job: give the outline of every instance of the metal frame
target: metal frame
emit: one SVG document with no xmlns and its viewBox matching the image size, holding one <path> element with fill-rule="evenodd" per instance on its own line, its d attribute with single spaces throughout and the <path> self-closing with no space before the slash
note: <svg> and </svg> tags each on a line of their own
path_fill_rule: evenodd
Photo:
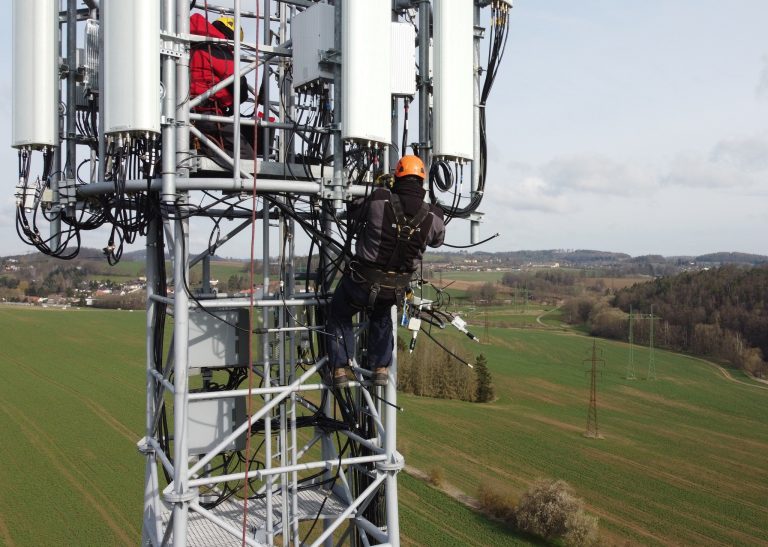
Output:
<svg viewBox="0 0 768 547">
<path fill-rule="evenodd" d="M 190 394 L 187 362 L 189 308 L 200 306 L 234 308 L 254 305 L 267 325 L 272 309 L 279 309 L 277 328 L 283 349 L 300 328 L 294 322 L 296 306 L 323 306 L 325 301 L 314 298 L 296 298 L 292 276 L 278 281 L 288 286 L 287 300 L 264 298 L 252 303 L 243 299 L 223 299 L 193 303 L 182 290 L 171 297 L 149 293 L 147 312 L 147 337 L 148 373 L 146 438 L 140 444 L 146 458 L 144 544 L 194 545 L 198 529 L 212 525 L 234 544 L 272 545 L 279 535 L 283 545 L 300 545 L 299 523 L 306 494 L 298 489 L 299 472 L 325 468 L 327 478 L 338 468 L 340 484 L 331 495 L 336 512 L 323 516 L 323 530 L 311 545 L 331 545 L 341 526 L 351 523 L 361 545 L 399 545 L 396 477 L 404 462 L 396 448 L 396 363 L 392 368 L 392 380 L 381 395 L 391 405 L 376 404 L 364 386 L 362 373 L 352 386 L 363 394 L 360 408 L 374 416 L 379 434 L 373 439 L 363 439 L 351 432 L 342 432 L 352 442 L 373 452 L 372 456 L 339 458 L 328 434 L 318 433 L 305 446 L 298 446 L 296 420 L 300 393 L 328 391 L 325 385 L 316 382 L 316 373 L 324 363 L 322 359 L 298 375 L 295 352 L 280 352 L 277 377 L 272 379 L 268 337 L 263 336 L 262 361 L 254 365 L 266 387 Z M 234 123 L 235 142 L 240 138 L 239 112 L 231 120 L 188 113 L 190 104 L 178 100 L 189 86 L 183 57 L 168 56 L 163 60 L 166 118 L 174 122 L 163 125 L 163 141 L 175 143 L 176 155 L 164 151 L 163 181 L 153 181 L 151 187 L 161 189 L 162 198 L 169 203 L 198 189 L 250 192 L 284 192 L 322 195 L 324 183 L 262 178 L 281 171 L 279 164 L 290 161 L 284 148 L 280 152 L 279 162 L 258 162 L 256 181 L 250 174 L 253 164 L 216 147 L 186 120 L 207 118 L 222 123 Z M 277 417 L 281 429 L 272 436 L 272 419 L 265 420 L 264 468 L 249 473 L 249 479 L 260 481 L 265 494 L 264 503 L 248 502 L 248 529 L 243 534 L 241 518 L 233 519 L 202 507 L 198 501 L 198 488 L 246 478 L 244 472 L 224 476 L 204 477 L 205 466 L 230 442 L 246 431 L 250 422 Z M 262 398 L 250 417 L 206 455 L 190 461 L 185 437 L 188 401 L 225 397 L 246 397 L 250 395 Z M 190 131 L 233 169 L 233 178 L 192 178 L 176 168 L 189 146 Z M 154 369 L 152 345 L 154 306 L 165 305 L 173 308 L 173 383 Z M 183 45 L 188 29 L 189 1 L 164 1 L 166 50 Z M 173 277 L 176 287 L 192 263 L 188 254 L 189 228 L 187 220 L 173 220 Z M 174 398 L 174 429 L 173 454 L 163 453 L 154 431 L 163 392 Z M 386 520 L 383 527 L 364 518 L 360 512 L 382 486 L 386 492 Z M 264 207 L 261 221 L 263 294 L 269 294 L 269 208 Z M 350 488 L 348 474 L 357 468 L 376 477 L 362 493 L 355 496 Z M 337 152 L 332 179 L 337 199 L 343 179 L 340 138 L 334 131 L 334 148 Z M 148 237 L 147 270 L 148 285 L 156 281 L 160 271 Z M 280 3 L 279 32 L 284 39 L 290 7 Z M 158 461 L 174 478 L 163 490 L 159 485 Z M 285 216 L 278 215 L 280 233 L 295 229 Z M 267 66 L 267 55 L 246 66 L 244 72 Z M 260 130 L 268 131 L 271 126 L 292 127 L 281 119 L 277 124 L 259 123 Z M 271 13 L 274 1 L 262 0 L 261 13 Z M 235 24 L 240 26 L 241 4 L 235 0 Z M 126 188 L 146 188 L 145 180 L 127 184 Z M 240 39 L 235 36 L 235 58 L 240 57 Z M 317 443 L 323 447 L 320 460 L 312 449 Z M 99 185 L 92 185 L 82 193 L 99 193 Z M 265 34 L 272 29 L 270 21 L 262 18 Z M 268 143 L 264 140 L 263 157 L 269 157 Z M 235 504 L 238 514 L 244 510 L 241 500 Z M 361 187 L 348 193 L 365 192 Z M 263 103 L 269 104 L 268 90 Z"/>
</svg>

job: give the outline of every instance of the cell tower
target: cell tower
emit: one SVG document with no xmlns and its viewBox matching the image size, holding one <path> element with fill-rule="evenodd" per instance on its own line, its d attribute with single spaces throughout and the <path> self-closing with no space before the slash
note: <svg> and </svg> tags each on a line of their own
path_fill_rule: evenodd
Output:
<svg viewBox="0 0 768 547">
<path fill-rule="evenodd" d="M 590 376 L 590 395 L 587 420 L 587 427 L 584 436 L 591 438 L 604 438 L 599 434 L 597 408 L 597 368 L 598 364 L 604 365 L 605 361 L 597 357 L 596 341 L 593 340 L 591 358 L 583 361 L 591 363 L 591 368 L 587 372 Z"/>
<path fill-rule="evenodd" d="M 379 173 L 388 172 L 409 146 L 428 166 L 428 195 L 449 217 L 469 220 L 471 242 L 479 241 L 479 208 L 486 184 L 486 103 L 507 41 L 509 0 L 335 0 L 223 0 L 219 3 L 182 0 L 13 0 L 13 147 L 19 149 L 19 181 L 16 188 L 17 228 L 23 241 L 59 259 L 76 257 L 84 232 L 104 227 L 106 260 L 118 263 L 125 245 L 145 236 L 147 292 L 145 436 L 137 442 L 145 463 L 142 545 L 399 545 L 397 477 L 405 462 L 397 447 L 396 358 L 386 387 L 373 387 L 365 360 L 365 318 L 361 315 L 355 380 L 348 389 L 331 389 L 321 379 L 325 363 L 324 311 L 336 276 L 349 261 L 358 224 L 345 220 L 345 202 L 370 195 Z M 250 271 L 246 289 L 218 290 L 211 278 L 211 259 L 219 249 L 236 245 L 249 231 Z M 232 72 L 193 92 L 189 82 L 195 70 L 211 74 L 228 65 Z M 417 105 L 418 137 L 409 141 L 409 104 Z M 196 23 L 218 19 L 220 33 L 200 32 Z M 221 111 L 210 107 L 222 93 L 234 105 Z M 200 287 L 191 282 L 190 271 L 199 264 L 204 274 Z M 299 264 L 299 244 L 306 244 L 308 258 Z M 197 54 L 207 54 L 208 65 L 196 64 Z M 462 188 L 464 168 L 470 171 L 470 184 Z M 488 45 L 488 58 L 480 59 L 484 40 Z"/>
</svg>

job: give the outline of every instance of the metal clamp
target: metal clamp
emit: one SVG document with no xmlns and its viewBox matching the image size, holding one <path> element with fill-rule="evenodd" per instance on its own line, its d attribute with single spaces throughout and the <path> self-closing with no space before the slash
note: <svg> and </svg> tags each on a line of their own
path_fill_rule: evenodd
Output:
<svg viewBox="0 0 768 547">
<path fill-rule="evenodd" d="M 376 465 L 377 470 L 384 472 L 398 472 L 403 469 L 405 465 L 405 461 L 403 455 L 396 451 L 393 454 L 393 460 L 388 462 L 378 462 Z"/>
<path fill-rule="evenodd" d="M 160 52 L 161 56 L 171 57 L 180 59 L 185 55 L 185 51 L 180 51 L 175 48 L 160 48 Z"/>
<path fill-rule="evenodd" d="M 334 49 L 330 49 L 326 50 L 319 50 L 319 63 L 334 64 L 341 64 L 341 51 Z"/>
<path fill-rule="evenodd" d="M 155 454 L 155 450 L 150 444 L 147 437 L 145 436 L 138 441 L 136 445 L 139 452 L 144 455 L 151 455 Z"/>
<path fill-rule="evenodd" d="M 185 492 L 181 493 L 171 492 L 163 492 L 163 498 L 170 503 L 187 503 L 193 501 L 199 497 L 199 489 L 195 487 L 196 488 L 191 488 Z"/>
</svg>

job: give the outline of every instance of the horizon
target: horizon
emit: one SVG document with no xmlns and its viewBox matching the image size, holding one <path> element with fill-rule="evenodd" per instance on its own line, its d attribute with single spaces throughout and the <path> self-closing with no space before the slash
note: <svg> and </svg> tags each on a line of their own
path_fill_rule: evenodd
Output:
<svg viewBox="0 0 768 547">
<path fill-rule="evenodd" d="M 714 251 L 695 254 L 684 254 L 666 255 L 654 252 L 639 255 L 635 255 L 622 251 L 587 248 L 570 249 L 566 248 L 522 249 L 491 251 L 480 249 L 473 250 L 461 249 L 452 250 L 440 248 L 436 249 L 428 248 L 425 254 L 448 254 L 457 255 L 464 254 L 471 255 L 479 253 L 487 254 L 538 253 L 555 253 L 572 254 L 580 252 L 591 252 L 624 255 L 632 259 L 654 256 L 660 256 L 665 259 L 675 259 L 684 258 L 695 259 L 703 256 L 723 254 L 760 257 L 768 259 L 768 255 L 738 251 Z M 81 253 L 75 259 L 90 260 L 106 260 L 101 250 L 94 247 L 82 246 Z M 0 259 L 14 258 L 19 256 L 23 257 L 38 255 L 42 258 L 46 256 L 31 248 L 27 251 L 21 253 L 1 254 Z M 247 261 L 251 258 L 219 254 L 215 254 L 211 256 L 215 260 L 226 260 Z M 131 249 L 131 246 L 127 246 L 123 256 L 123 260 L 134 260 L 131 255 L 145 252 L 145 248 Z M 82 256 L 82 252 L 96 251 L 96 255 Z M 203 251 L 202 250 L 191 250 L 190 255 Z M 296 258 L 303 258 L 308 255 L 296 254 Z M 270 259 L 277 259 L 280 255 L 270 255 Z M 59 260 L 52 257 L 47 257 L 53 260 Z"/>
</svg>

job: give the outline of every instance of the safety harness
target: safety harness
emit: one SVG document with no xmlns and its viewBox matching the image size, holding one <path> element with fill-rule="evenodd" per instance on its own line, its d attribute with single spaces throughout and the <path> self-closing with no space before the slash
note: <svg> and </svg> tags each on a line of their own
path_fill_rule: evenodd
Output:
<svg viewBox="0 0 768 547">
<path fill-rule="evenodd" d="M 421 231 L 421 225 L 429 214 L 429 207 L 428 203 L 422 203 L 418 212 L 410 220 L 405 213 L 400 199 L 397 194 L 391 193 L 389 201 L 395 217 L 395 222 L 392 226 L 396 231 L 396 238 L 395 247 L 386 266 L 382 268 L 366 264 L 359 260 L 352 260 L 349 267 L 353 279 L 370 285 L 369 289 L 368 308 L 373 308 L 375 301 L 382 289 L 393 289 L 399 306 L 403 300 L 406 289 L 411 280 L 413 271 L 400 271 L 403 266 L 409 258 L 407 251 L 415 245 L 420 246 L 419 241 L 413 241 L 414 236 Z"/>
</svg>

